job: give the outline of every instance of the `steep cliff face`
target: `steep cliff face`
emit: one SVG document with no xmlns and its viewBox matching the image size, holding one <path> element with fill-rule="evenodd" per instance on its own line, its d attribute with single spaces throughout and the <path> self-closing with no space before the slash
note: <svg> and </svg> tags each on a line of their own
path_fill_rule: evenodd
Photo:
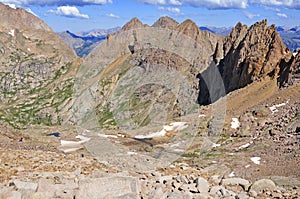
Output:
<svg viewBox="0 0 300 199">
<path fill-rule="evenodd" d="M 268 27 L 266 19 L 256 23 L 249 28 L 246 26 L 238 23 L 229 36 L 225 38 L 223 46 L 223 52 L 220 48 L 216 50 L 215 57 L 216 58 L 223 54 L 224 58 L 220 60 L 219 66 L 224 82 L 225 87 L 227 92 L 243 87 L 252 82 L 260 78 L 267 77 L 265 76 L 277 77 L 280 70 L 280 66 L 283 61 L 288 62 L 293 55 L 283 43 L 274 25 Z"/>
<path fill-rule="evenodd" d="M 62 119 L 63 110 L 66 106 L 67 102 L 71 98 L 72 78 L 69 74 L 75 69 L 75 62 L 77 58 L 73 50 L 68 47 L 47 25 L 38 18 L 22 9 L 14 9 L 0 3 L 0 91 L 0 119 L 6 121 L 17 127 L 33 123 L 45 123 L 49 124 L 60 123 Z"/>
<path fill-rule="evenodd" d="M 294 60 L 293 61 L 292 65 L 291 66 L 291 70 L 292 68 L 291 72 L 292 78 L 297 80 L 298 82 L 300 79 L 300 53 L 298 52 Z"/>
</svg>

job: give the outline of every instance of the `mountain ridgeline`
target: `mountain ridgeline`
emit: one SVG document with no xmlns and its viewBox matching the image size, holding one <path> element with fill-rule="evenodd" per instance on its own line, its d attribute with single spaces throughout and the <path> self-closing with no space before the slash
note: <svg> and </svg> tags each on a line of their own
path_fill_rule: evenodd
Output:
<svg viewBox="0 0 300 199">
<path fill-rule="evenodd" d="M 274 25 L 268 26 L 266 19 L 249 27 L 238 23 L 233 29 L 229 36 L 223 37 L 207 31 L 202 31 L 193 21 L 189 20 L 179 23 L 168 17 L 163 17 L 159 19 L 151 26 L 144 24 L 136 18 L 132 19 L 119 30 L 106 35 L 106 39 L 92 47 L 87 51 L 82 51 L 86 37 L 73 35 L 67 32 L 61 34 L 65 41 L 69 39 L 69 46 L 40 19 L 22 9 L 14 9 L 0 3 L 0 57 L 1 61 L 0 70 L 0 120 L 18 128 L 23 128 L 29 125 L 58 125 L 66 123 L 86 126 L 90 128 L 121 128 L 152 125 L 152 120 L 162 121 L 171 120 L 177 117 L 191 113 L 199 104 L 206 105 L 214 102 L 228 93 L 265 78 L 270 78 L 278 82 L 279 87 L 287 86 L 299 81 L 300 65 L 299 52 L 295 57 L 284 44 Z M 70 46 L 79 50 L 84 59 L 79 58 Z M 86 41 L 97 39 L 91 35 Z M 162 106 L 164 111 L 159 111 Z"/>
</svg>

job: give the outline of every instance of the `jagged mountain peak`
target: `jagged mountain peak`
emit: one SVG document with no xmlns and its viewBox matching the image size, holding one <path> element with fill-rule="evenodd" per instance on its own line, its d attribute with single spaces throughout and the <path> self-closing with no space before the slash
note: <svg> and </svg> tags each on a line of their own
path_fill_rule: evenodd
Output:
<svg viewBox="0 0 300 199">
<path fill-rule="evenodd" d="M 131 29 L 142 28 L 143 28 L 147 25 L 145 25 L 136 17 L 134 18 L 133 18 L 127 23 L 123 26 L 121 30 L 126 31 Z"/>
<path fill-rule="evenodd" d="M 153 27 L 166 28 L 171 29 L 175 29 L 178 25 L 179 23 L 175 20 L 167 16 L 165 16 L 160 18 L 151 26 Z"/>
<path fill-rule="evenodd" d="M 227 91 L 231 91 L 243 87 L 259 78 L 268 76 L 275 77 L 279 75 L 278 72 L 282 64 L 283 60 L 290 60 L 291 54 L 286 46 L 285 46 L 276 30 L 275 25 L 268 26 L 267 20 L 261 20 L 263 21 L 257 22 L 248 28 L 246 25 L 239 23 L 233 29 L 231 34 L 227 37 L 225 39 L 223 47 L 224 53 L 224 58 L 220 66 L 224 80 L 224 83 Z"/>
</svg>

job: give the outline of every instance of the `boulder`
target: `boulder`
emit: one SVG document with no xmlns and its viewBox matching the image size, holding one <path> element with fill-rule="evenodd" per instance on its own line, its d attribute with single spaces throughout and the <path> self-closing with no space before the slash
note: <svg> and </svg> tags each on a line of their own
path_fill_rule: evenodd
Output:
<svg viewBox="0 0 300 199">
<path fill-rule="evenodd" d="M 252 191 L 254 191 L 258 193 L 261 192 L 269 190 L 269 191 L 273 191 L 277 188 L 275 184 L 272 180 L 268 179 L 260 179 L 253 183 L 250 189 Z"/>
<path fill-rule="evenodd" d="M 23 193 L 29 194 L 30 193 L 36 192 L 38 185 L 37 183 L 31 182 L 27 182 L 19 180 L 14 180 L 13 182 L 17 190 Z"/>
<path fill-rule="evenodd" d="M 200 193 L 208 193 L 209 189 L 209 184 L 207 180 L 201 177 L 199 177 L 195 180 L 196 184 L 196 187 Z"/>
<path fill-rule="evenodd" d="M 245 191 L 247 191 L 251 184 L 250 183 L 248 180 L 240 178 L 226 178 L 228 179 L 223 179 L 221 183 L 223 184 L 221 185 L 229 186 L 233 186 L 237 185 L 242 187 Z"/>
<path fill-rule="evenodd" d="M 129 177 L 106 177 L 102 178 L 98 178 L 84 179 L 80 181 L 79 182 L 79 189 L 75 197 L 79 199 L 87 199 L 85 198 L 94 199 L 109 197 L 113 197 L 111 198 L 118 197 L 125 197 L 136 198 L 138 194 L 137 181 L 135 178 Z"/>
</svg>

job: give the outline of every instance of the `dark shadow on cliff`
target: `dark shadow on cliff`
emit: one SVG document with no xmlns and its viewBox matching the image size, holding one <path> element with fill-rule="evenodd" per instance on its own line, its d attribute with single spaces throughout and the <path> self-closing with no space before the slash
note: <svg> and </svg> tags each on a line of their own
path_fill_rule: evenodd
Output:
<svg viewBox="0 0 300 199">
<path fill-rule="evenodd" d="M 215 102 L 226 95 L 226 91 L 222 77 L 218 68 L 214 62 L 212 62 L 208 68 L 204 71 L 196 76 L 199 80 L 199 91 L 198 98 L 197 100 L 200 105 L 207 105 L 211 104 Z"/>
<path fill-rule="evenodd" d="M 280 68 L 279 75 L 277 79 L 277 83 L 279 87 L 280 88 L 284 87 L 290 84 L 292 84 L 292 81 L 290 73 L 291 73 L 291 66 L 294 60 L 294 57 L 292 57 L 287 63 L 283 58 L 280 63 Z"/>
</svg>

